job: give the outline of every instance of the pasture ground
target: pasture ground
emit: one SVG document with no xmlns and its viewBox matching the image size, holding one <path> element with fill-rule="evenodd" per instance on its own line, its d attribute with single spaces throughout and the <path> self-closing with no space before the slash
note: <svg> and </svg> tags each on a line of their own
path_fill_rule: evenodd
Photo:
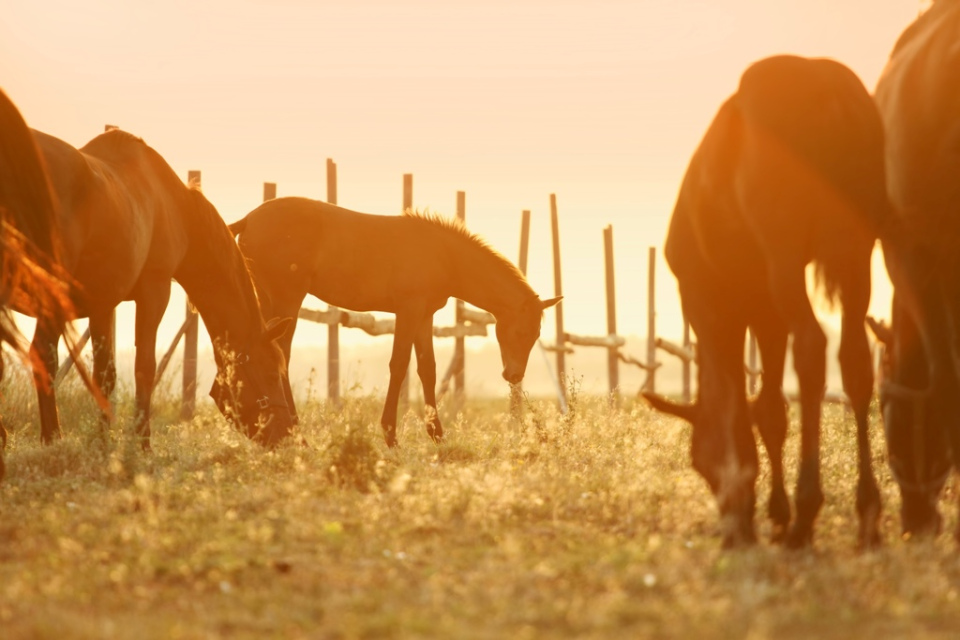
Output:
<svg viewBox="0 0 960 640">
<path fill-rule="evenodd" d="M 960 557 L 948 532 L 931 541 L 904 541 L 899 538 L 899 497 L 884 463 L 882 429 L 873 427 L 874 449 L 884 497 L 884 549 L 864 554 L 855 553 L 855 454 L 853 425 L 838 407 L 825 407 L 823 446 L 824 505 L 813 551 L 789 552 L 765 542 L 770 527 L 759 517 L 762 544 L 751 551 L 720 551 L 713 498 L 688 463 L 689 427 L 626 400 L 621 412 L 609 412 L 604 398 L 573 397 L 571 415 L 560 417 L 551 401 L 529 400 L 521 424 L 510 421 L 505 400 L 469 402 L 460 413 L 440 407 L 449 439 L 440 447 L 431 444 L 414 412 L 406 414 L 398 451 L 385 448 L 379 427 L 380 397 L 349 397 L 338 411 L 310 394 L 300 402 L 304 446 L 292 443 L 267 453 L 230 430 L 211 407 L 189 423 L 177 422 L 179 403 L 163 390 L 155 403 L 153 453 L 145 454 L 128 434 L 131 392 L 122 392 L 117 425 L 104 433 L 84 392 L 72 387 L 61 395 L 65 438 L 54 446 L 40 447 L 33 392 L 22 377 L 6 382 L 2 410 L 12 436 L 6 452 L 7 476 L 0 486 L 0 638 L 27 638 L 724 638 L 954 638 L 960 628 Z M 943 505 L 947 531 L 956 527 L 956 483 L 952 478 Z M 787 460 L 796 459 L 797 434 L 794 423 Z M 766 478 L 762 475 L 760 513 L 765 510 Z"/>
</svg>

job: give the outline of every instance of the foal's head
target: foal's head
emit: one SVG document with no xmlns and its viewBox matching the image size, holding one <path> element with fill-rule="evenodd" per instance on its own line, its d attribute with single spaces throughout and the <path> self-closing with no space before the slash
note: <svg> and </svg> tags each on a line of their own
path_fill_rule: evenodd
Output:
<svg viewBox="0 0 960 640">
<path fill-rule="evenodd" d="M 559 302 L 561 297 L 544 300 L 534 297 L 526 300 L 516 309 L 508 313 L 497 315 L 496 334 L 500 347 L 503 368 L 502 377 L 511 384 L 519 384 L 524 376 L 530 352 L 540 335 L 540 328 L 543 311 Z"/>
<path fill-rule="evenodd" d="M 262 334 L 249 345 L 218 345 L 218 374 L 213 383 L 210 393 L 221 412 L 236 428 L 258 443 L 271 447 L 290 434 L 294 423 L 294 415 L 285 395 L 285 366 L 283 354 L 276 342 L 290 327 L 292 321 L 288 318 L 283 320 L 273 319 Z"/>
</svg>

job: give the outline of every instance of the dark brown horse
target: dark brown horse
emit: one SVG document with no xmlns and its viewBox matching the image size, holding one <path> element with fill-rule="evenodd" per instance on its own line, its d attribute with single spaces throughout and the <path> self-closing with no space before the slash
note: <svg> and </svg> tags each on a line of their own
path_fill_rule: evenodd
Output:
<svg viewBox="0 0 960 640">
<path fill-rule="evenodd" d="M 399 388 L 408 368 L 412 345 L 416 352 L 418 373 L 423 386 L 428 415 L 427 432 L 438 442 L 444 433 L 435 408 L 436 367 L 432 339 L 433 315 L 453 296 L 490 312 L 497 318 L 496 333 L 500 345 L 504 379 L 513 385 L 522 381 L 530 351 L 538 339 L 543 311 L 561 299 L 541 300 L 514 265 L 457 222 L 438 217 L 413 214 L 385 216 L 358 213 L 326 203 L 302 198 L 281 198 L 265 203 L 229 227 L 239 238 L 239 247 L 246 257 L 264 308 L 269 314 L 296 318 L 304 297 L 309 293 L 333 305 L 357 311 L 381 311 L 397 314 L 390 367 L 390 379 L 381 422 L 388 445 L 395 446 Z M 280 343 L 288 359 L 290 354 L 291 332 Z"/>
<path fill-rule="evenodd" d="M 172 277 L 181 284 L 197 308 L 213 340 L 220 377 L 231 375 L 234 392 L 225 396 L 217 382 L 218 406 L 248 435 L 271 446 L 288 434 L 292 423 L 284 395 L 282 354 L 274 341 L 283 331 L 286 323 L 265 327 L 252 283 L 241 256 L 223 220 L 198 189 L 186 187 L 159 154 L 134 135 L 114 129 L 95 138 L 78 150 L 59 139 L 34 131 L 60 205 L 59 216 L 64 266 L 75 282 L 70 294 L 79 317 L 89 317 L 94 356 L 94 378 L 108 396 L 113 390 L 116 381 L 111 315 L 118 302 L 132 300 L 136 302 L 135 339 L 136 427 L 148 447 L 150 430 L 150 401 L 155 380 L 157 329 L 167 305 Z M 42 441 L 49 442 L 61 433 L 54 391 L 39 380 L 57 370 L 57 344 L 63 325 L 38 323 L 32 346 L 47 369 L 37 374 Z"/>
<path fill-rule="evenodd" d="M 769 503 L 774 538 L 794 548 L 811 544 L 815 519 L 823 501 L 819 457 L 821 403 L 825 386 L 825 337 L 808 298 L 804 269 L 811 262 L 826 293 L 842 302 L 843 316 L 839 357 L 844 385 L 856 417 L 859 460 L 857 507 L 860 516 L 859 543 L 867 547 L 879 542 L 878 522 L 881 505 L 869 451 L 867 414 L 874 380 L 864 321 L 870 295 L 870 255 L 889 208 L 884 192 L 883 133 L 877 109 L 858 78 L 846 67 L 832 60 L 779 56 L 759 61 L 746 70 L 736 93 L 723 104 L 690 163 L 674 210 L 664 253 L 678 280 L 683 309 L 697 335 L 699 350 L 699 399 L 694 406 L 678 406 L 657 397 L 648 397 L 656 408 L 687 418 L 692 424 L 692 465 L 706 480 L 718 500 L 724 546 L 755 543 L 754 517 L 758 456 L 751 424 L 755 422 L 770 459 L 772 487 Z M 787 342 L 790 335 L 800 390 L 802 441 L 792 527 L 790 504 L 783 485 L 782 450 L 788 425 L 782 383 Z M 757 336 L 764 368 L 762 389 L 754 402 L 747 403 L 743 355 L 747 327 Z"/>
<path fill-rule="evenodd" d="M 59 240 L 56 232 L 55 201 L 51 194 L 44 167 L 31 133 L 18 110 L 4 93 L 0 90 L 0 341 L 9 345 L 23 357 L 27 356 L 21 337 L 8 309 L 15 298 L 35 316 L 63 323 L 74 315 L 59 265 Z M 6 431 L 0 424 L 0 444 L 6 445 Z M 0 449 L 0 479 L 4 473 L 3 457 Z M 0 377 L 3 370 L 3 360 L 0 356 Z"/>
<path fill-rule="evenodd" d="M 936 502 L 951 470 L 960 460 L 960 272 L 960 24 L 960 1 L 938 0 L 900 36 L 874 94 L 887 131 L 886 162 L 889 195 L 896 214 L 893 234 L 883 241 L 886 264 L 895 288 L 892 317 L 887 347 L 890 383 L 880 388 L 890 469 L 899 485 L 902 498 L 901 520 L 905 534 L 937 533 L 942 525 Z"/>
</svg>

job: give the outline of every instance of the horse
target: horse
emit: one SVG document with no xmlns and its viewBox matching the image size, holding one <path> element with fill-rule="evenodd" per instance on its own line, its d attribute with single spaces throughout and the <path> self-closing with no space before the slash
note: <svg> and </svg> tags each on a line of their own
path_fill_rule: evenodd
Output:
<svg viewBox="0 0 960 640">
<path fill-rule="evenodd" d="M 361 312 L 374 311 L 396 314 L 388 388 L 381 419 L 387 445 L 397 445 L 396 426 L 400 386 L 406 374 L 413 345 L 427 409 L 427 433 L 438 443 L 444 435 L 436 410 L 436 366 L 432 340 L 433 315 L 453 296 L 492 313 L 496 319 L 496 334 L 501 350 L 503 378 L 513 386 L 522 382 L 530 351 L 538 339 L 543 311 L 561 301 L 559 297 L 541 301 L 518 268 L 460 223 L 437 216 L 408 212 L 396 217 L 360 213 L 323 202 L 297 197 L 286 197 L 267 201 L 230 226 L 248 263 L 264 309 L 270 314 L 296 318 L 307 292 L 334 306 Z M 289 362 L 292 331 L 281 340 L 281 347 Z"/>
<path fill-rule="evenodd" d="M 0 342 L 7 344 L 26 360 L 27 353 L 8 307 L 13 296 L 21 296 L 26 304 L 32 304 L 35 315 L 56 318 L 64 323 L 73 313 L 64 282 L 58 275 L 59 259 L 59 244 L 55 224 L 55 201 L 51 194 L 44 166 L 29 129 L 18 109 L 4 92 L 0 90 Z M 2 453 L 7 441 L 6 429 L 0 423 L 0 479 L 4 477 L 5 469 Z M 0 357 L 0 376 L 4 368 Z"/>
<path fill-rule="evenodd" d="M 723 103 L 688 166 L 671 219 L 665 249 L 667 262 L 678 281 L 683 311 L 698 337 L 698 400 L 692 405 L 677 404 L 653 394 L 644 394 L 655 408 L 692 422 L 691 458 L 694 467 L 705 479 L 718 502 L 723 547 L 754 545 L 755 484 L 758 471 L 758 455 L 752 426 L 755 422 L 770 461 L 772 485 L 768 505 L 773 541 L 795 549 L 812 544 L 816 516 L 824 499 L 820 481 L 820 415 L 825 386 L 825 337 L 810 302 L 805 281 L 806 266 L 813 263 L 817 283 L 828 298 L 843 305 L 840 357 L 843 385 L 856 417 L 859 479 L 856 491 L 860 546 L 878 545 L 881 502 L 869 449 L 868 409 L 874 387 L 871 355 L 864 322 L 870 297 L 870 260 L 875 241 L 890 213 L 884 189 L 883 132 L 878 112 L 867 90 L 854 73 L 837 61 L 783 55 L 763 59 L 746 68 L 735 94 Z M 784 487 L 782 453 L 788 422 L 782 383 L 789 334 L 800 393 L 801 429 L 800 465 L 795 494 L 795 517 L 791 525 L 791 506 Z M 747 327 L 757 338 L 763 365 L 762 387 L 757 398 L 747 401 L 743 355 Z"/>
<path fill-rule="evenodd" d="M 895 214 L 893 231 L 883 243 L 884 258 L 894 289 L 890 326 L 877 334 L 886 343 L 888 382 L 881 386 L 881 405 L 887 442 L 888 464 L 901 493 L 901 524 L 904 535 L 935 535 L 943 524 L 936 504 L 948 476 L 960 459 L 960 344 L 960 261 L 957 257 L 960 235 L 960 91 L 956 78 L 960 77 L 960 1 L 938 0 L 902 33 L 894 47 L 874 93 L 886 130 L 887 187 Z M 960 527 L 954 535 L 960 541 Z"/>
<path fill-rule="evenodd" d="M 95 382 L 108 398 L 116 385 L 112 311 L 124 299 L 136 302 L 135 337 L 135 428 L 146 450 L 150 442 L 150 401 L 155 381 L 157 329 L 168 303 L 172 277 L 181 284 L 202 318 L 214 342 L 218 376 L 211 391 L 221 411 L 237 427 L 262 445 L 273 446 L 289 433 L 292 425 L 282 382 L 284 371 L 283 357 L 275 341 L 289 325 L 289 320 L 264 324 L 249 272 L 223 220 L 197 187 L 184 185 L 162 157 L 140 138 L 118 129 L 97 136 L 79 149 L 53 136 L 34 130 L 33 137 L 44 158 L 50 182 L 59 201 L 58 220 L 64 268 L 71 278 L 70 297 L 78 317 L 88 317 L 93 349 Z M 42 365 L 35 373 L 43 443 L 62 436 L 54 389 L 40 382 L 54 374 L 58 365 L 57 344 L 63 329 L 62 323 L 39 322 L 31 346 Z"/>
</svg>

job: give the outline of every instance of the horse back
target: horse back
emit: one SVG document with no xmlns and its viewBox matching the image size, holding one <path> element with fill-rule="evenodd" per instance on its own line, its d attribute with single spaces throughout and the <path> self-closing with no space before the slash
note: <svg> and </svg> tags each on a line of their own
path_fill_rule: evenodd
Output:
<svg viewBox="0 0 960 640">
<path fill-rule="evenodd" d="M 960 84 L 957 80 L 960 76 L 960 1 L 939 0 L 904 32 L 894 49 L 877 85 L 875 98 L 887 132 L 886 156 L 889 194 L 900 215 L 910 218 L 915 225 L 928 224 L 927 235 L 947 240 L 955 246 L 960 225 Z"/>
<path fill-rule="evenodd" d="M 183 208 L 184 186 L 161 158 L 138 138 L 124 132 L 113 131 L 102 134 L 80 149 L 47 134 L 35 132 L 35 137 L 48 165 L 51 182 L 61 204 L 59 213 L 63 235 L 65 266 L 81 287 L 83 301 L 94 304 L 114 305 L 122 300 L 135 299 L 145 277 L 168 280 L 183 253 L 186 242 L 183 226 L 177 218 Z"/>
<path fill-rule="evenodd" d="M 425 291 L 441 288 L 446 276 L 440 264 L 445 257 L 438 253 L 436 237 L 422 231 L 416 221 L 402 216 L 387 216 L 361 213 L 323 202 L 303 198 L 289 197 L 275 199 L 261 205 L 232 227 L 239 231 L 239 245 L 250 266 L 259 290 L 270 292 L 270 297 L 285 296 L 294 297 L 309 293 L 331 304 L 356 311 L 375 311 L 396 312 L 396 306 L 405 298 L 421 296 Z"/>
</svg>

